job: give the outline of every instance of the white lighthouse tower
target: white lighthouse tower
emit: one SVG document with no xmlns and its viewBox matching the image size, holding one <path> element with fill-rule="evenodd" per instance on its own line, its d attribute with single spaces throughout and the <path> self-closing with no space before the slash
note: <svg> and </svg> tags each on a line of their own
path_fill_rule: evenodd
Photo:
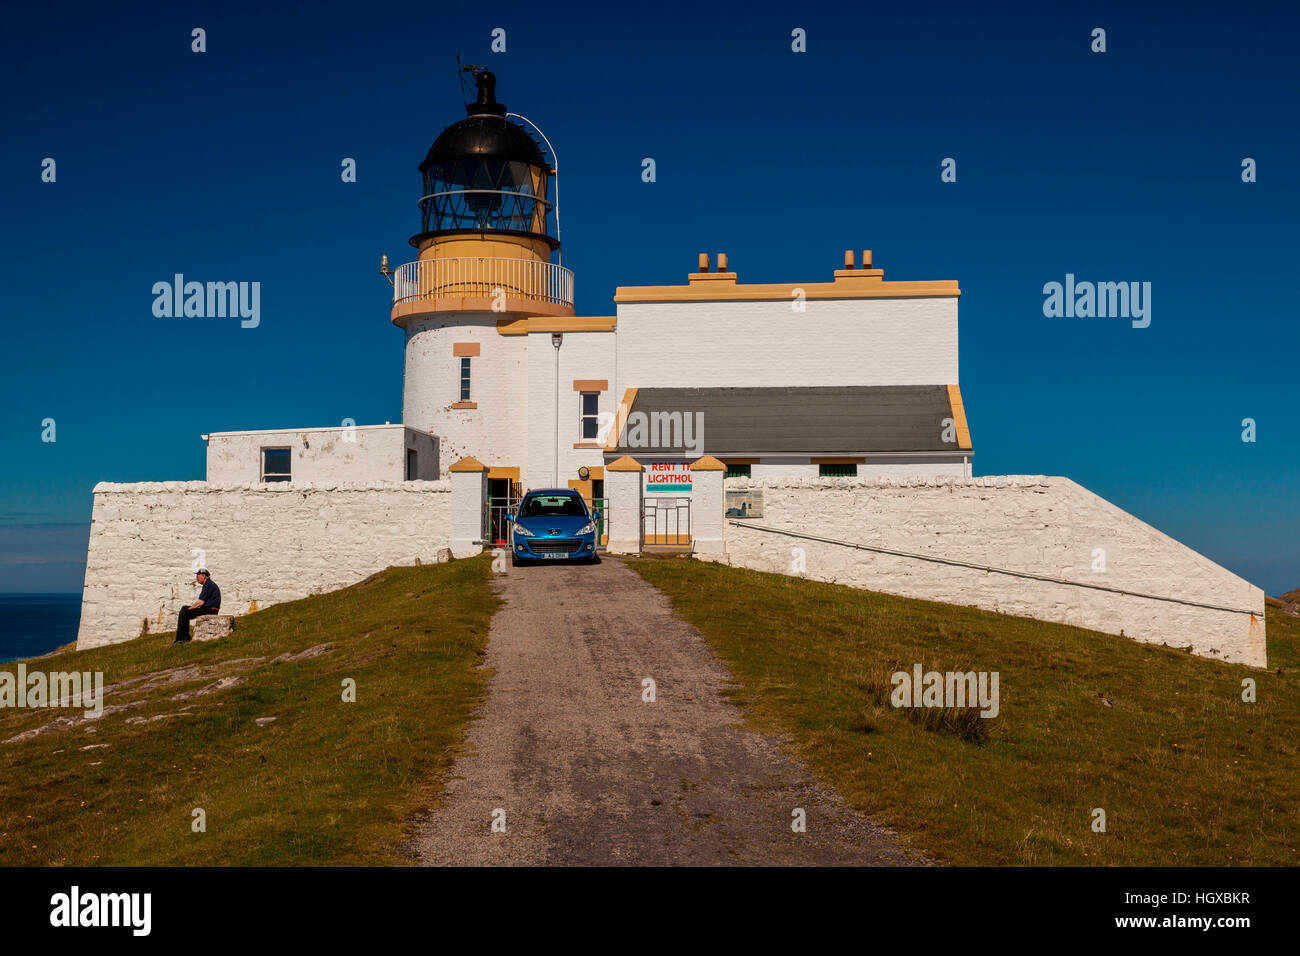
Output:
<svg viewBox="0 0 1300 956">
<path fill-rule="evenodd" d="M 527 128 L 507 118 L 506 107 L 495 100 L 495 76 L 486 70 L 471 67 L 477 86 L 477 99 L 466 107 L 468 116 L 442 131 L 419 166 L 423 179 L 421 231 L 409 240 L 419 258 L 395 269 L 391 321 L 406 331 L 403 423 L 440 437 L 440 474 L 459 460 L 474 456 L 497 483 L 522 481 L 529 455 L 528 354 L 529 320 L 573 317 L 573 275 L 553 260 L 560 248 L 552 184 L 555 170 Z"/>
</svg>

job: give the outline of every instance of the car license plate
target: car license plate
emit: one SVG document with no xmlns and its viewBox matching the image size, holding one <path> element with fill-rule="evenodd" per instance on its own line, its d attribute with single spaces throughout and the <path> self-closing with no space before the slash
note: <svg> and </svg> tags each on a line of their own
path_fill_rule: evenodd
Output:
<svg viewBox="0 0 1300 956">
<path fill-rule="evenodd" d="M 561 559 L 569 557 L 570 555 L 563 553 L 547 553 L 543 556 L 547 559 Z"/>
</svg>

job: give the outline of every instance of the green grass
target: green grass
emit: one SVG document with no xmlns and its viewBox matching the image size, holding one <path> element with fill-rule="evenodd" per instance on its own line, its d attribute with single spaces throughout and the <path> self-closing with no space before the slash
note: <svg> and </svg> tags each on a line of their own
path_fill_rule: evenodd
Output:
<svg viewBox="0 0 1300 956">
<path fill-rule="evenodd" d="M 411 861 L 402 848 L 411 819 L 434 802 L 487 682 L 481 661 L 496 600 L 489 591 L 490 565 L 485 558 L 437 566 L 391 569 L 351 588 L 265 609 L 238 620 L 234 636 L 217 642 L 170 647 L 171 635 L 143 637 L 126 643 L 27 662 L 29 670 L 103 671 L 105 685 L 187 664 L 216 668 L 213 674 L 150 690 L 107 691 L 105 705 L 145 698 L 146 705 L 16 743 L 0 743 L 0 865 L 316 865 L 399 864 Z M 0 711 L 0 741 L 77 711 L 45 708 Z M 246 683 L 185 701 L 167 700 L 179 692 L 202 688 L 225 674 L 243 676 Z M 290 663 L 272 660 L 325 642 L 337 645 L 331 653 Z M 132 718 L 174 713 L 188 707 L 192 714 L 148 723 L 127 722 Z M 206 833 L 192 832 L 193 809 L 206 811 Z M 356 681 L 356 703 L 342 702 L 344 678 Z M 278 718 L 264 728 L 253 721 L 264 715 Z"/>
<path fill-rule="evenodd" d="M 669 595 L 679 613 L 702 633 L 739 681 L 732 694 L 758 728 L 785 732 L 810 769 L 856 807 L 899 832 L 937 861 L 964 864 L 1067 865 L 1297 865 L 1300 845 L 1300 622 L 1270 600 L 1267 621 L 1270 670 L 1263 671 L 1192 657 L 1190 653 L 1067 626 L 683 559 L 629 561 L 638 573 Z M 981 741 L 926 727 L 880 700 L 880 681 L 918 661 L 935 670 L 999 671 L 1001 711 Z M 1241 701 L 1243 678 L 1257 681 L 1258 703 Z M 1107 832 L 1092 832 L 1092 809 L 1107 813 Z"/>
</svg>

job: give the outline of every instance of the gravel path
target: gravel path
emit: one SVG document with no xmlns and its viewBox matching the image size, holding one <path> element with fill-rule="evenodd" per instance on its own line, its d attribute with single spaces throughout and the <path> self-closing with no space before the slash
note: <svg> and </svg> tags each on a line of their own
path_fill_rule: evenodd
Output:
<svg viewBox="0 0 1300 956">
<path fill-rule="evenodd" d="M 425 865 L 533 865 L 898 864 L 910 862 L 894 835 L 846 808 L 838 798 L 811 780 L 774 737 L 743 728 L 741 710 L 719 695 L 730 676 L 696 630 L 675 616 L 666 597 L 615 558 L 596 565 L 511 568 L 495 582 L 505 603 L 492 620 L 486 664 L 496 669 L 481 717 L 471 725 L 466 752 L 454 766 L 442 805 L 421 821 L 415 848 Z M 791 831 L 793 809 L 806 811 L 807 832 Z M 642 680 L 656 681 L 656 701 L 644 703 Z M 495 810 L 504 810 L 505 832 L 494 832 L 490 825 Z"/>
</svg>

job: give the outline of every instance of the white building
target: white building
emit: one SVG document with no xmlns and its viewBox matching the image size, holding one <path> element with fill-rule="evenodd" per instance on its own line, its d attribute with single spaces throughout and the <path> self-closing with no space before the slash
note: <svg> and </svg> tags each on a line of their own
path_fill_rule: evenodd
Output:
<svg viewBox="0 0 1300 956">
<path fill-rule="evenodd" d="M 605 465 L 627 453 L 666 472 L 710 454 L 726 463 L 730 475 L 786 477 L 969 474 L 973 452 L 959 388 L 957 282 L 887 282 L 866 251 L 858 265 L 851 251 L 829 281 L 743 285 L 722 256 L 701 255 L 684 285 L 618 288 L 614 315 L 576 316 L 573 307 L 574 275 L 560 265 L 551 184 L 554 172 L 534 138 L 495 101 L 493 75 L 478 72 L 478 100 L 467 107 L 469 115 L 440 134 L 420 167 L 424 178 L 422 231 L 410 240 L 419 258 L 387 273 L 395 286 L 391 320 L 406 333 L 402 434 L 354 428 L 332 439 L 320 430 L 218 433 L 209 436 L 208 481 L 437 478 L 468 457 L 487 467 L 490 497 L 504 498 L 527 488 L 571 486 L 602 500 Z"/>
<path fill-rule="evenodd" d="M 666 544 L 689 547 L 696 557 L 1067 623 L 1181 647 L 1218 659 L 1266 665 L 1263 591 L 1063 477 L 971 477 L 973 450 L 959 385 L 958 287 L 955 281 L 886 281 L 868 253 L 848 253 L 826 282 L 742 284 L 724 257 L 703 254 L 683 285 L 617 288 L 612 315 L 576 316 L 573 274 L 561 266 L 550 166 L 534 138 L 495 101 L 492 74 L 478 71 L 478 98 L 466 118 L 442 131 L 425 159 L 415 260 L 385 273 L 393 284 L 392 322 L 406 333 L 403 422 L 209 434 L 206 481 L 96 486 L 78 646 L 112 643 L 168 627 L 194 595 L 192 569 L 207 565 L 222 587 L 224 612 L 236 614 L 355 583 L 383 568 L 471 556 L 503 541 L 510 500 L 524 488 L 572 487 L 596 502 L 608 552 L 631 552 Z"/>
</svg>

